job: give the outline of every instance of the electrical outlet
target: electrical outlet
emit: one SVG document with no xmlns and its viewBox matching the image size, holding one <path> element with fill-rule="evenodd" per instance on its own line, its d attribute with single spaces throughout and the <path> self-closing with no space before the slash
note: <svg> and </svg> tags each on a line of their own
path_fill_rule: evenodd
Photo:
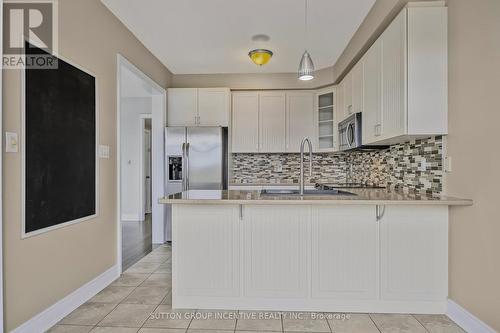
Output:
<svg viewBox="0 0 500 333">
<path fill-rule="evenodd" d="M 283 167 L 281 163 L 279 163 L 275 165 L 274 170 L 276 172 L 281 172 L 283 171 Z"/>
<path fill-rule="evenodd" d="M 5 135 L 5 140 L 6 138 L 5 145 L 5 149 L 6 153 L 18 153 L 19 149 L 18 144 L 18 134 L 13 132 L 6 132 Z"/>
</svg>

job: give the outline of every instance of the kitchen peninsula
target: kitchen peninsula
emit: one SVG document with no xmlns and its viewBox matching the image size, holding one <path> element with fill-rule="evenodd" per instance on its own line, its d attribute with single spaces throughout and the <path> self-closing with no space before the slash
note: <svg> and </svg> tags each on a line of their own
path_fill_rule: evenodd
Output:
<svg viewBox="0 0 500 333">
<path fill-rule="evenodd" d="M 176 308 L 351 312 L 432 313 L 445 313 L 448 290 L 448 210 L 450 206 L 473 204 L 470 200 L 445 197 L 410 195 L 383 189 L 346 189 L 350 194 L 324 195 L 271 195 L 261 191 L 186 191 L 160 199 L 161 203 L 172 205 L 173 213 L 173 290 L 172 305 Z"/>
</svg>

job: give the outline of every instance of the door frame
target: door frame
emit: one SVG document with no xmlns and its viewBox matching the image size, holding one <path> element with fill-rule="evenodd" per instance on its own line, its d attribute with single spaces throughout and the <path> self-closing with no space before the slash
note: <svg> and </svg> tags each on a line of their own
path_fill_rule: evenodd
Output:
<svg viewBox="0 0 500 333">
<path fill-rule="evenodd" d="M 122 55 L 117 52 L 116 91 L 117 114 L 116 121 L 116 165 L 117 169 L 116 176 L 116 232 L 117 236 L 116 247 L 117 254 L 116 256 L 118 271 L 122 273 L 122 243 L 121 220 L 121 142 L 120 138 L 121 130 L 120 124 L 121 118 L 121 82 L 122 68 L 126 68 L 131 71 L 146 84 L 152 88 L 152 138 L 151 142 L 152 148 L 152 177 L 156 180 L 152 185 L 152 240 L 153 244 L 161 244 L 165 242 L 165 206 L 155 202 L 154 198 L 158 198 L 163 197 L 165 192 L 164 179 L 164 129 L 166 125 L 166 117 L 167 101 L 166 90 L 139 69 Z M 154 106 L 159 103 L 159 107 Z"/>
<path fill-rule="evenodd" d="M 145 123 L 146 119 L 151 119 L 152 123 L 152 114 L 141 114 L 139 123 L 140 129 L 140 146 L 139 153 L 141 157 L 141 162 L 139 168 L 140 178 L 139 197 L 141 204 L 141 217 L 145 216 L 146 212 L 144 203 L 146 198 L 145 189 L 145 185 L 144 181 L 145 177 L 144 162 L 144 143 L 145 145 L 144 139 Z M 151 148 L 151 157 L 152 155 L 152 146 Z M 151 181 L 152 179 L 152 171 L 151 174 Z M 152 169 L 152 162 L 151 167 Z M 151 185 L 152 187 L 152 182 Z"/>
<path fill-rule="evenodd" d="M 3 301 L 3 277 L 4 273 L 3 264 L 3 200 L 3 154 L 4 153 L 0 152 L 0 333 L 4 332 L 4 327 L 3 316 L 4 312 Z M 3 74 L 2 76 L 3 68 L 2 69 L 3 60 L 0 64 L 0 150 L 3 146 L 3 135 L 4 135 L 2 119 L 3 119 L 3 98 L 2 94 L 3 88 Z M 0 5 L 0 36 L 3 36 L 3 2 Z M 3 55 L 3 43 L 0 43 L 0 54 Z"/>
</svg>

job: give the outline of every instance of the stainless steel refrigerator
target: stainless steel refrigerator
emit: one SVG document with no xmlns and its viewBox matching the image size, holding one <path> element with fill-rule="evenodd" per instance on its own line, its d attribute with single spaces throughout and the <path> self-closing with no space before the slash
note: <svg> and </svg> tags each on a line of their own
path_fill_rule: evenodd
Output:
<svg viewBox="0 0 500 333">
<path fill-rule="evenodd" d="M 227 189 L 228 142 L 227 128 L 223 127 L 167 127 L 165 131 L 166 170 L 165 173 L 167 195 L 190 190 L 220 190 Z M 171 242 L 171 206 L 168 204 L 166 218 L 166 239 Z"/>
</svg>

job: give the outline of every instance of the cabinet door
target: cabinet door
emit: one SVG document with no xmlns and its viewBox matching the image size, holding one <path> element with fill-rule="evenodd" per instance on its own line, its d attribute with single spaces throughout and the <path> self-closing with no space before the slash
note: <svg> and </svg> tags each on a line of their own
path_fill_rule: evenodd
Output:
<svg viewBox="0 0 500 333">
<path fill-rule="evenodd" d="M 239 296 L 240 286 L 240 232 L 239 209 L 237 205 L 173 205 L 173 237 L 174 241 L 173 262 L 173 281 L 179 296 L 198 296 L 235 297 Z"/>
<path fill-rule="evenodd" d="M 363 72 L 364 76 L 363 85 L 363 102 L 364 108 L 363 112 L 362 135 L 363 144 L 370 144 L 375 142 L 380 139 L 382 127 L 381 108 L 381 44 L 380 39 L 375 42 L 362 59 L 363 63 Z"/>
<path fill-rule="evenodd" d="M 287 98 L 286 127 L 287 131 L 286 150 L 288 152 L 300 152 L 300 145 L 303 138 L 308 137 L 314 145 L 317 142 L 314 139 L 314 94 L 309 92 L 292 92 L 287 94 Z"/>
<path fill-rule="evenodd" d="M 339 123 L 344 120 L 344 116 L 345 116 L 343 107 L 344 103 L 344 99 L 345 91 L 344 83 L 343 81 L 339 83 L 335 89 L 335 110 L 337 123 Z"/>
<path fill-rule="evenodd" d="M 233 100 L 232 115 L 232 152 L 259 152 L 259 96 L 257 92 L 239 92 L 232 95 Z"/>
<path fill-rule="evenodd" d="M 326 298 L 346 300 L 353 299 L 363 299 L 368 300 L 377 298 L 378 277 L 378 227 L 375 216 L 375 206 L 339 206 L 312 206 L 312 256 L 312 298 Z"/>
<path fill-rule="evenodd" d="M 170 88 L 168 91 L 168 107 L 167 126 L 197 126 L 196 121 L 198 114 L 198 89 L 194 88 Z"/>
<path fill-rule="evenodd" d="M 343 80 L 344 92 L 344 96 L 343 115 L 343 119 L 344 119 L 351 114 L 352 114 L 352 106 L 353 108 L 352 101 L 352 72 L 349 72 L 345 77 Z"/>
<path fill-rule="evenodd" d="M 310 217 L 310 210 L 309 206 L 259 205 L 245 205 L 243 213 L 244 219 L 244 294 L 248 297 L 306 297 L 308 293 L 307 274 L 308 240 L 306 236 L 308 232 L 307 228 Z"/>
<path fill-rule="evenodd" d="M 198 107 L 199 125 L 204 126 L 220 126 L 227 127 L 229 122 L 230 92 L 228 88 L 203 88 L 198 90 Z"/>
<path fill-rule="evenodd" d="M 385 300 L 445 300 L 447 296 L 448 242 L 448 206 L 403 206 L 391 205 L 386 207 L 386 212 L 380 223 L 381 236 L 381 297 Z"/>
<path fill-rule="evenodd" d="M 351 81 L 352 89 L 352 104 L 351 113 L 358 113 L 363 111 L 363 66 L 361 61 L 359 61 L 352 70 L 352 83 Z"/>
<path fill-rule="evenodd" d="M 405 125 L 407 112 L 406 103 L 406 12 L 404 9 L 394 20 L 384 32 L 381 37 L 382 43 L 382 112 L 383 126 L 381 136 L 383 139 L 396 137 L 406 133 Z"/>
<path fill-rule="evenodd" d="M 286 131 L 285 127 L 286 121 L 286 96 L 284 92 L 267 92 L 259 94 L 259 116 L 260 152 L 282 152 L 286 151 L 285 139 L 286 137 Z"/>
</svg>

